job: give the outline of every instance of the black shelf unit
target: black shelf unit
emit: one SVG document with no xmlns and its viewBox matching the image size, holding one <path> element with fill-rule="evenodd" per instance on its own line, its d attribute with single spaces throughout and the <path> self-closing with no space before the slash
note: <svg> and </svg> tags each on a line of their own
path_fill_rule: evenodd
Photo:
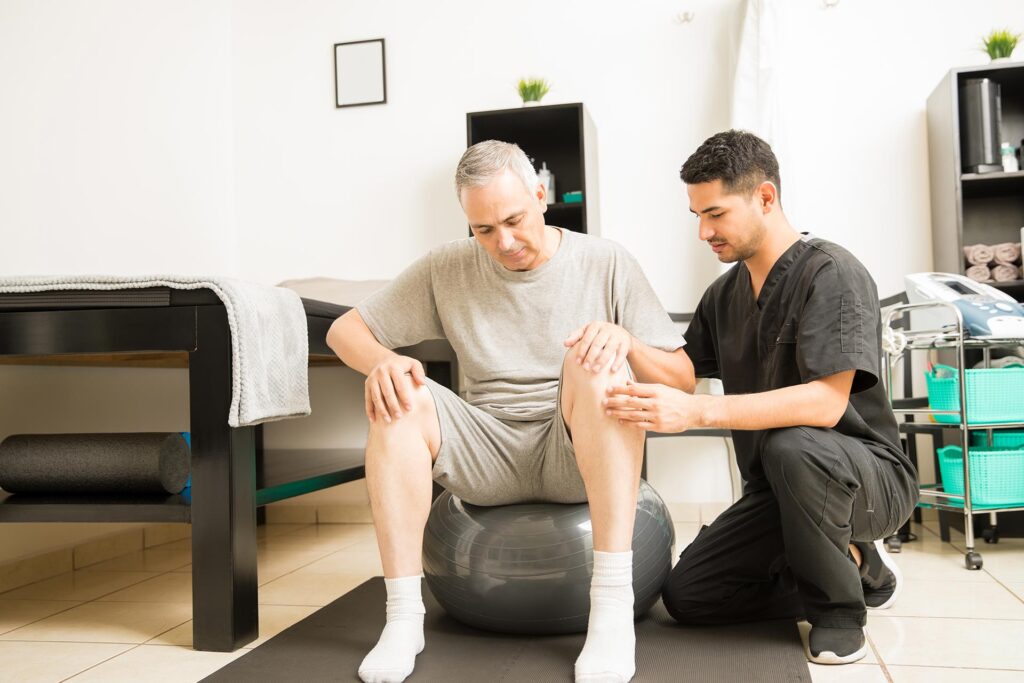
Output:
<svg viewBox="0 0 1024 683">
<path fill-rule="evenodd" d="M 1020 230 L 1024 225 L 1024 172 L 964 173 L 961 159 L 960 88 L 967 79 L 988 78 L 1001 85 L 1001 138 L 1017 146 L 1024 137 L 1024 62 L 1012 62 L 951 69 L 927 99 L 927 111 L 933 254 L 934 270 L 961 274 L 965 272 L 963 246 L 978 243 L 992 244 L 1021 241 Z M 1019 300 L 1024 300 L 1024 282 L 1018 281 L 994 284 Z"/>
<path fill-rule="evenodd" d="M 579 203 L 557 202 L 548 206 L 546 222 L 581 233 L 599 234 L 596 129 L 583 103 L 562 104 L 467 113 L 467 147 L 490 138 L 518 144 L 534 161 L 535 166 L 539 169 L 543 161 L 555 176 L 555 195 L 560 201 L 564 192 L 583 191 L 583 201 Z"/>
</svg>

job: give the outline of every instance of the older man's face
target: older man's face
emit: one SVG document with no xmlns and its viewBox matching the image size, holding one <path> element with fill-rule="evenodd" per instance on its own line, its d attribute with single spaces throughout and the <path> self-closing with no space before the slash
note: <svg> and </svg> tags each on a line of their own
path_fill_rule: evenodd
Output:
<svg viewBox="0 0 1024 683">
<path fill-rule="evenodd" d="M 474 236 L 491 257 L 506 269 L 518 271 L 530 270 L 540 265 L 545 259 L 541 256 L 545 231 L 544 212 L 546 208 L 544 189 L 539 184 L 531 193 L 514 173 L 506 169 L 484 186 L 463 189 L 460 194 L 461 204 L 469 222 Z"/>
</svg>

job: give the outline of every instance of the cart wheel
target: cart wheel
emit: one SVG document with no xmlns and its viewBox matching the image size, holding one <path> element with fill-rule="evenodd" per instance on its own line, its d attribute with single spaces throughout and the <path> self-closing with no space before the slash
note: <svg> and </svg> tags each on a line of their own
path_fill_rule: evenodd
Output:
<svg viewBox="0 0 1024 683">
<path fill-rule="evenodd" d="M 895 554 L 901 552 L 902 546 L 902 542 L 898 534 L 888 537 L 885 541 L 885 545 L 888 552 Z"/>
<path fill-rule="evenodd" d="M 983 561 L 981 555 L 978 553 L 972 551 L 965 554 L 965 564 L 968 570 L 980 570 L 983 565 Z"/>
<path fill-rule="evenodd" d="M 991 544 L 995 544 L 999 542 L 999 532 L 997 527 L 990 527 L 982 530 L 982 536 L 985 542 Z"/>
</svg>

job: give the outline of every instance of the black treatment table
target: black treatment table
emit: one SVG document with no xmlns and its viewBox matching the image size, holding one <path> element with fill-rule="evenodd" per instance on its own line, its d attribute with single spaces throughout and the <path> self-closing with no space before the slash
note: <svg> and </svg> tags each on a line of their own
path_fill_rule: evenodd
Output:
<svg viewBox="0 0 1024 683">
<path fill-rule="evenodd" d="M 156 288 L 108 291 L 64 291 L 23 294 L 0 294 L 0 364 L 188 368 L 192 483 L 190 500 L 180 495 L 138 496 L 49 496 L 0 494 L 0 522 L 79 522 L 192 523 L 193 647 L 198 650 L 231 652 L 258 638 L 256 508 L 280 500 L 365 477 L 363 449 L 263 449 L 261 427 L 229 428 L 228 415 L 232 391 L 231 339 L 225 306 L 212 291 Z M 303 298 L 307 322 L 311 366 L 342 365 L 325 343 L 330 323 L 350 308 Z M 434 380 L 453 388 L 454 355 L 446 341 L 426 342 L 401 352 L 425 361 L 426 373 Z"/>
</svg>

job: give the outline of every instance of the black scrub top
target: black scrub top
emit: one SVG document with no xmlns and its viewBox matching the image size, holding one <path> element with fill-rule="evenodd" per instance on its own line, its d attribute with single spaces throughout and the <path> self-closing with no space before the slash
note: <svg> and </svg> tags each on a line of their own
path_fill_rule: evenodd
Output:
<svg viewBox="0 0 1024 683">
<path fill-rule="evenodd" d="M 847 370 L 855 370 L 848 407 L 834 430 L 863 441 L 875 455 L 914 470 L 901 448 L 897 424 L 880 379 L 881 322 L 877 288 L 864 266 L 850 253 L 834 243 L 805 235 L 776 260 L 755 302 L 749 271 L 742 261 L 718 278 L 705 292 L 685 333 L 686 351 L 693 362 L 697 376 L 720 378 L 726 394 L 757 393 L 805 383 Z M 732 430 L 738 465 L 745 482 L 755 482 L 764 478 L 759 445 L 766 431 Z"/>
</svg>

